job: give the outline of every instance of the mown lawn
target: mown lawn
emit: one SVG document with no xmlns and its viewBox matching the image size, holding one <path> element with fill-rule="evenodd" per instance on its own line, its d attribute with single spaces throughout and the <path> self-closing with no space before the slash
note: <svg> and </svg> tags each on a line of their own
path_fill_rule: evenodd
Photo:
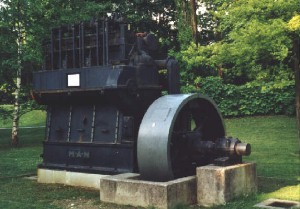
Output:
<svg viewBox="0 0 300 209">
<path fill-rule="evenodd" d="M 294 117 L 278 116 L 269 116 L 265 117 L 254 117 L 230 119 L 225 120 L 228 136 L 237 137 L 243 141 L 251 144 L 252 148 L 252 155 L 243 159 L 246 161 L 256 162 L 257 166 L 259 190 L 257 195 L 255 195 L 234 200 L 225 206 L 219 206 L 214 208 L 236 209 L 245 208 L 252 208 L 257 203 L 269 198 L 274 198 L 296 200 L 300 200 L 299 157 L 299 141 L 297 136 L 296 121 Z M 23 179 L 24 176 L 36 174 L 36 166 L 41 160 L 40 155 L 42 152 L 42 141 L 44 137 L 44 128 L 36 128 L 32 129 L 20 129 L 20 146 L 17 148 L 10 148 L 10 130 L 6 129 L 0 129 L 0 208 L 8 209 L 25 208 L 47 209 L 50 208 L 69 208 L 96 209 L 103 208 L 112 209 L 116 208 L 129 209 L 134 207 L 100 203 L 98 191 L 90 190 L 59 185 L 51 185 L 39 184 L 33 180 Z M 21 117 L 21 126 L 40 126 L 44 125 L 45 115 L 43 111 L 34 111 Z M 10 120 L 0 121 L 0 127 L 9 127 Z M 186 206 L 178 205 L 177 209 L 182 208 L 201 208 L 197 206 Z"/>
<path fill-rule="evenodd" d="M 271 116 L 267 117 L 254 117 L 235 119 L 229 119 L 225 120 L 228 135 L 236 136 L 243 141 L 251 143 L 252 149 L 252 154 L 248 157 L 244 158 L 245 160 L 257 162 L 258 172 L 259 176 L 283 179 L 296 179 L 299 175 L 299 164 L 299 141 L 297 135 L 297 127 L 295 118 L 283 116 Z"/>
</svg>

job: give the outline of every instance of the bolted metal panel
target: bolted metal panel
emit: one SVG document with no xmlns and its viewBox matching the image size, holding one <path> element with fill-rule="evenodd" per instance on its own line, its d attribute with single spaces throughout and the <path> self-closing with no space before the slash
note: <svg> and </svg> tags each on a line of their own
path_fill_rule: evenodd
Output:
<svg viewBox="0 0 300 209">
<path fill-rule="evenodd" d="M 135 135 L 134 118 L 130 116 L 124 116 L 122 119 L 120 124 L 121 126 L 122 141 L 126 142 L 130 141 L 134 141 Z"/>
<path fill-rule="evenodd" d="M 70 106 L 66 105 L 62 105 L 58 106 L 56 105 L 52 105 L 48 107 L 48 125 L 47 123 L 48 130 L 48 137 L 47 137 L 49 141 L 68 141 L 69 129 L 70 108 Z"/>
<path fill-rule="evenodd" d="M 70 137 L 69 141 L 72 142 L 91 142 L 91 131 L 93 119 L 93 105 L 87 105 L 83 106 L 81 105 L 73 105 L 72 108 L 72 112 L 70 128 Z"/>
<path fill-rule="evenodd" d="M 119 134 L 119 122 L 120 114 L 121 114 L 118 109 L 112 106 L 102 105 L 98 105 L 96 106 L 95 115 L 95 124 L 94 137 L 93 142 L 98 143 L 117 143 L 120 141 Z"/>
</svg>

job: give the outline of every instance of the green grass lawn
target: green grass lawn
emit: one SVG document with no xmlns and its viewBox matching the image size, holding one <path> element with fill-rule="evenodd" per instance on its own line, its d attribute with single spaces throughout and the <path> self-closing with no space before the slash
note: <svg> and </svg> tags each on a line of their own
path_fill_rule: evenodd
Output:
<svg viewBox="0 0 300 209">
<path fill-rule="evenodd" d="M 257 162 L 258 184 L 259 190 L 257 195 L 241 198 L 233 201 L 223 206 L 213 207 L 217 208 L 231 209 L 252 208 L 257 203 L 269 198 L 274 198 L 296 200 L 300 200 L 299 165 L 299 143 L 295 118 L 283 116 L 269 116 L 265 117 L 253 117 L 233 119 L 226 119 L 225 122 L 228 136 L 238 137 L 241 141 L 250 143 L 252 147 L 252 154 L 248 157 L 244 157 L 244 161 Z M 23 176 L 32 174 L 36 174 L 37 165 L 41 160 L 40 155 L 42 152 L 42 143 L 44 136 L 44 128 L 36 128 L 32 129 L 20 129 L 20 146 L 17 148 L 10 148 L 10 130 L 0 130 L 0 208 L 8 209 L 25 208 L 47 209 L 50 208 L 82 208 L 95 209 L 104 208 L 108 209 L 121 208 L 135 208 L 128 206 L 119 206 L 108 204 L 100 203 L 99 198 L 99 191 L 90 190 L 59 185 L 53 185 L 39 184 L 32 180 L 24 179 Z M 45 117 L 45 113 L 41 111 L 36 111 L 23 115 L 21 119 L 21 126 L 40 126 L 44 125 Z M 11 120 L 4 120 L 0 122 L 0 127 L 9 127 Z M 197 206 L 178 206 L 177 209 L 184 208 L 201 208 Z"/>
<path fill-rule="evenodd" d="M 282 179 L 296 179 L 299 175 L 299 164 L 299 142 L 297 134 L 297 127 L 295 118 L 283 116 L 271 116 L 269 117 L 254 117 L 235 119 L 227 119 L 225 122 L 227 129 L 227 135 L 237 136 L 242 141 L 251 143 L 252 153 L 249 157 L 244 157 L 245 160 L 257 162 L 258 176 Z"/>
<path fill-rule="evenodd" d="M 44 111 L 40 110 L 33 110 L 35 111 L 28 112 L 22 115 L 20 121 L 20 125 L 21 127 L 30 126 L 44 126 L 45 124 L 45 120 L 46 116 Z M 1 118 L 0 116 L 0 127 L 3 128 L 7 127 L 11 127 L 12 123 L 12 118 Z M 8 106 L 4 108 L 7 109 L 12 108 L 11 106 Z"/>
</svg>

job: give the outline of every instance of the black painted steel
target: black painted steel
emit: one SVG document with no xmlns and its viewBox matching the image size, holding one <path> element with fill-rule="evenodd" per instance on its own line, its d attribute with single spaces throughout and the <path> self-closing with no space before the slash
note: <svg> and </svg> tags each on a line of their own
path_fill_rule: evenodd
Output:
<svg viewBox="0 0 300 209">
<path fill-rule="evenodd" d="M 159 68 L 151 56 L 158 48 L 155 36 L 151 34 L 142 33 L 142 36 L 129 30 L 127 25 L 120 16 L 116 15 L 110 18 L 57 27 L 51 30 L 51 39 L 45 42 L 45 62 L 43 70 L 34 74 L 33 95 L 36 101 L 47 106 L 47 122 L 46 137 L 44 142 L 43 161 L 39 166 L 45 168 L 92 172 L 97 173 L 111 173 L 134 172 L 138 171 L 136 155 L 136 144 L 139 125 L 144 114 L 151 103 L 161 95 L 162 85 L 159 81 Z"/>
</svg>

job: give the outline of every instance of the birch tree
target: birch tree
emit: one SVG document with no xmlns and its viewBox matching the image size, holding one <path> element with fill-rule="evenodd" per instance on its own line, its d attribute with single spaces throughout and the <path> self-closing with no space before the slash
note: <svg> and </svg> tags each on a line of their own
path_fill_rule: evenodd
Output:
<svg viewBox="0 0 300 209">
<path fill-rule="evenodd" d="M 14 93 L 15 97 L 14 105 L 13 118 L 12 131 L 11 142 L 13 146 L 18 146 L 19 140 L 19 135 L 18 137 L 19 130 L 20 108 L 20 102 L 19 102 L 21 86 L 22 63 L 22 54 L 23 38 L 24 40 L 23 34 L 24 30 L 21 23 L 18 21 L 16 26 L 17 34 L 17 70 L 16 74 L 15 91 Z M 18 9 L 20 12 L 20 5 L 18 2 Z"/>
<path fill-rule="evenodd" d="M 12 83 L 11 84 L 14 89 L 14 100 L 15 98 L 12 118 L 13 118 L 11 141 L 12 146 L 17 146 L 19 141 L 18 136 L 20 108 L 20 101 L 19 103 L 21 86 L 22 60 L 23 45 L 25 38 L 25 26 L 24 28 L 26 18 L 25 15 L 26 12 L 25 9 L 27 1 L 23 0 L 11 1 L 6 0 L 2 1 L 1 14 L 1 30 L 6 31 L 8 36 L 4 43 L 8 49 L 4 52 L 6 55 L 5 59 L 1 63 L 2 67 L 6 68 L 14 72 L 9 73 L 14 76 L 14 79 L 10 80 Z"/>
</svg>

